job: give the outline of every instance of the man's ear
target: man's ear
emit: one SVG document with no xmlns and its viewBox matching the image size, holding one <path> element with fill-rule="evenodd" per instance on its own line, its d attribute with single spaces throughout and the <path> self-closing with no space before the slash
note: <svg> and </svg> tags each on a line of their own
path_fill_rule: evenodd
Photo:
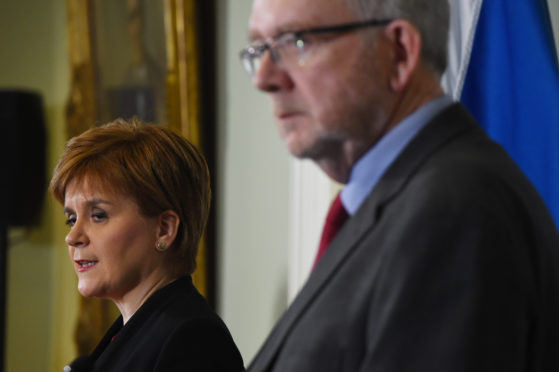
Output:
<svg viewBox="0 0 559 372">
<path fill-rule="evenodd" d="M 421 57 L 422 43 L 420 32 L 413 24 L 406 20 L 398 19 L 390 23 L 385 29 L 385 36 L 389 39 L 392 50 L 392 54 L 394 58 L 392 73 L 390 79 L 390 84 L 392 89 L 397 92 L 402 91 L 407 85 L 419 65 Z"/>
<path fill-rule="evenodd" d="M 158 250 L 163 251 L 170 247 L 174 241 L 178 233 L 180 222 L 180 218 L 176 212 L 172 210 L 168 210 L 163 212 L 159 215 L 158 220 L 157 241 L 156 246 Z"/>
</svg>

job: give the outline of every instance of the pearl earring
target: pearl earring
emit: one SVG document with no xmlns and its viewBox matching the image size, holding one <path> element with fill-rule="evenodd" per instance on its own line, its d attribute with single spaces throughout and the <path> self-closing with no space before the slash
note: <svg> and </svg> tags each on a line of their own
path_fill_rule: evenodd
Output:
<svg viewBox="0 0 559 372">
<path fill-rule="evenodd" d="M 166 248 L 166 243 L 163 241 L 158 241 L 156 245 L 156 249 L 159 251 L 164 251 Z"/>
</svg>

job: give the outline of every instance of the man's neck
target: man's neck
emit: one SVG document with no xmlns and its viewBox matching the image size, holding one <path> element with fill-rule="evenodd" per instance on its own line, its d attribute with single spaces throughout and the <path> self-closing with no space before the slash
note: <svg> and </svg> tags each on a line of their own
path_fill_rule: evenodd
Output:
<svg viewBox="0 0 559 372">
<path fill-rule="evenodd" d="M 327 176 L 338 183 L 346 184 L 349 180 L 352 169 L 356 162 L 384 136 L 406 118 L 418 109 L 444 93 L 437 80 L 431 75 L 417 74 L 403 92 L 397 95 L 388 109 L 382 133 L 373 140 L 369 141 L 354 141 L 349 144 L 341 145 L 343 147 L 332 152 L 332 157 L 325 157 L 315 162 Z"/>
<path fill-rule="evenodd" d="M 431 72 L 425 72 L 423 73 L 415 74 L 406 87 L 400 94 L 392 107 L 387 132 L 396 126 L 407 117 L 420 108 L 434 99 L 444 94 L 444 92 L 439 83 L 438 79 L 433 76 Z"/>
</svg>

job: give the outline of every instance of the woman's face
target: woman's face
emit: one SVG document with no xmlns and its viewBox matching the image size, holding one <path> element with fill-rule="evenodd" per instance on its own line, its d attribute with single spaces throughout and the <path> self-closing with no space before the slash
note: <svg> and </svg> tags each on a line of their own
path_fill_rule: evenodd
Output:
<svg viewBox="0 0 559 372">
<path fill-rule="evenodd" d="M 78 290 L 83 296 L 106 298 L 118 302 L 138 296 L 164 274 L 163 260 L 155 248 L 158 234 L 158 218 L 147 218 L 142 215 L 136 202 L 128 196 L 96 188 L 93 182 L 73 180 L 66 189 L 64 210 L 70 230 L 65 240 L 69 248 L 69 254 L 78 278 Z"/>
</svg>

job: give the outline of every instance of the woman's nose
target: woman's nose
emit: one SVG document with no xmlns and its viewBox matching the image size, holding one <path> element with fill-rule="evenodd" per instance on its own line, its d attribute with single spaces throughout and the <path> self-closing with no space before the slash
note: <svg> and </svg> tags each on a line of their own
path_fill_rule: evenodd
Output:
<svg viewBox="0 0 559 372">
<path fill-rule="evenodd" d="M 77 247 L 82 247 L 86 246 L 89 242 L 89 240 L 83 226 L 76 221 L 76 222 L 72 227 L 70 231 L 66 236 L 65 241 L 68 246 Z"/>
</svg>

